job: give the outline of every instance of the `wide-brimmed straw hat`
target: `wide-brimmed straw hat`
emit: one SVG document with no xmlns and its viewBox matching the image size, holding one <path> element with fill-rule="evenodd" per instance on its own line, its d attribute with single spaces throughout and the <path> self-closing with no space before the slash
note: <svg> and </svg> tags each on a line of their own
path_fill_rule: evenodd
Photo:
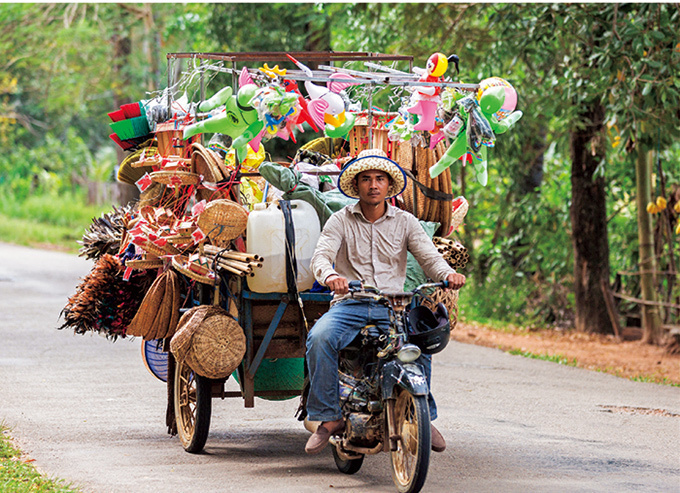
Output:
<svg viewBox="0 0 680 493">
<path fill-rule="evenodd" d="M 349 162 L 342 171 L 339 177 L 338 187 L 343 194 L 352 198 L 359 198 L 359 193 L 356 185 L 354 179 L 358 174 L 365 171 L 374 170 L 382 171 L 388 174 L 392 179 L 386 198 L 391 198 L 398 195 L 403 192 L 406 184 L 406 175 L 400 166 L 394 161 L 388 158 L 385 152 L 380 149 L 368 149 L 360 152 L 357 158 Z"/>
</svg>

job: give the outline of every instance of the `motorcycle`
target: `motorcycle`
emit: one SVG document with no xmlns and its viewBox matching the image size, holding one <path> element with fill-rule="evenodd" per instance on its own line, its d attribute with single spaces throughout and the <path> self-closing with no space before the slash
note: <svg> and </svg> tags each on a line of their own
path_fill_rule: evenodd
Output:
<svg viewBox="0 0 680 493">
<path fill-rule="evenodd" d="M 364 327 L 352 343 L 340 352 L 339 365 L 340 398 L 345 427 L 343 434 L 331 438 L 334 460 L 340 472 L 354 475 L 361 467 L 365 456 L 390 451 L 393 479 L 399 493 L 414 493 L 420 491 L 426 481 L 431 449 L 431 428 L 428 400 L 429 388 L 423 368 L 415 361 L 423 354 L 433 354 L 443 350 L 449 341 L 450 325 L 448 313 L 444 305 L 438 304 L 434 313 L 424 305 L 413 306 L 412 300 L 417 297 L 426 297 L 422 292 L 428 288 L 447 287 L 447 282 L 422 284 L 409 293 L 386 293 L 353 280 L 350 284 L 350 294 L 354 299 L 380 302 L 388 307 L 390 315 L 389 331 L 383 332 L 371 325 Z"/>
</svg>

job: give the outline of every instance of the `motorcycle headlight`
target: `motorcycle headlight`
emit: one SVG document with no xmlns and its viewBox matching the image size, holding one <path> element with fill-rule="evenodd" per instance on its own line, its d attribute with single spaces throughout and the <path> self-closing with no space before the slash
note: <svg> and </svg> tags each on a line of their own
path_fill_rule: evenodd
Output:
<svg viewBox="0 0 680 493">
<path fill-rule="evenodd" d="M 419 347 L 413 344 L 406 344 L 399 350 L 397 354 L 397 358 L 401 361 L 405 363 L 409 363 L 414 361 L 418 359 L 421 355 L 421 351 Z"/>
</svg>

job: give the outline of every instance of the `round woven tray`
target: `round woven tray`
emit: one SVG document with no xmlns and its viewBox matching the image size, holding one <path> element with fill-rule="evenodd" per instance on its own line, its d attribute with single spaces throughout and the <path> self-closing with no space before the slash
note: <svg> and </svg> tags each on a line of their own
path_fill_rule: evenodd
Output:
<svg viewBox="0 0 680 493">
<path fill-rule="evenodd" d="M 147 259 L 129 260 L 125 262 L 126 267 L 129 267 L 135 269 L 149 269 L 158 268 L 163 266 L 163 260 L 159 258 L 155 259 Z"/>
<path fill-rule="evenodd" d="M 186 171 L 156 171 L 149 174 L 152 180 L 153 181 L 168 185 L 176 186 L 189 185 L 197 185 L 200 181 L 200 177 L 198 174 Z"/>
<path fill-rule="evenodd" d="M 180 251 L 172 245 L 170 243 L 166 243 L 163 247 L 161 247 L 152 242 L 147 240 L 147 241 L 139 246 L 144 250 L 149 253 L 158 257 L 169 255 L 176 255 L 180 253 Z"/>
<path fill-rule="evenodd" d="M 205 209 L 200 215 L 198 219 L 198 226 L 214 245 L 223 247 L 227 246 L 231 240 L 237 237 L 245 231 L 247 223 L 248 215 L 245 209 L 235 202 L 224 199 L 220 199 L 209 202 Z"/>
<path fill-rule="evenodd" d="M 154 168 L 139 159 L 144 151 L 148 153 L 154 151 L 155 147 L 151 146 L 135 151 L 124 159 L 119 168 L 117 175 L 119 181 L 133 185 L 146 173 L 151 173 Z"/>
<path fill-rule="evenodd" d="M 166 240 L 170 243 L 180 245 L 188 243 L 192 243 L 193 239 L 191 235 L 175 234 L 177 235 L 173 235 L 165 237 Z"/>
<path fill-rule="evenodd" d="M 204 284 L 215 285 L 218 276 L 211 269 L 208 274 L 212 274 L 212 278 L 207 275 L 201 275 L 189 269 L 189 261 L 187 257 L 181 255 L 177 255 L 172 258 L 172 266 L 180 273 L 196 281 Z"/>
</svg>

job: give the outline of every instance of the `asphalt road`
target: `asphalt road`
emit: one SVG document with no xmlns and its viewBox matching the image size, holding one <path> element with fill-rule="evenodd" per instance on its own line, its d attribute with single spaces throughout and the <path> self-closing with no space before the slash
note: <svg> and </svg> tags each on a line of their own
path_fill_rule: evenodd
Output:
<svg viewBox="0 0 680 493">
<path fill-rule="evenodd" d="M 242 399 L 214 400 L 211 431 L 204 454 L 194 455 L 184 452 L 177 438 L 165 434 L 166 387 L 146 370 L 141 358 L 139 340 L 119 340 L 113 343 L 98 335 L 81 336 L 57 330 L 59 313 L 93 263 L 70 255 L 0 244 L 0 383 L 0 421 L 11 427 L 20 446 L 46 475 L 65 479 L 92 493 L 194 492 L 393 492 L 388 455 L 368 456 L 358 474 L 349 477 L 337 472 L 329 449 L 313 457 L 303 452 L 309 434 L 293 416 L 299 400 L 272 402 L 257 399 L 254 409 L 244 409 Z M 620 379 L 616 377 L 507 354 L 488 348 L 453 343 L 434 360 L 434 391 L 438 401 L 440 418 L 435 422 L 449 443 L 445 453 L 433 455 L 424 492 L 541 492 L 564 491 L 609 492 L 680 492 L 680 389 Z"/>
</svg>

